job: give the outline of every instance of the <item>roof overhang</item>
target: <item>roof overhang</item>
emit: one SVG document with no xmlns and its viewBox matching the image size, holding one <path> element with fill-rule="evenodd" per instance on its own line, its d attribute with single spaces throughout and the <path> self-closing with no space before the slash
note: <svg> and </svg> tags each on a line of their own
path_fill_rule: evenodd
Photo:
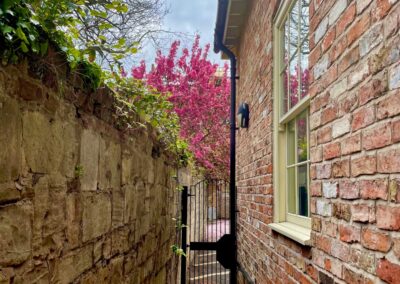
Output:
<svg viewBox="0 0 400 284">
<path fill-rule="evenodd" d="M 218 11 L 215 32 L 215 42 L 217 41 L 219 36 L 222 40 L 222 43 L 235 53 L 240 44 L 240 39 L 245 21 L 250 0 L 219 0 L 218 5 Z M 219 53 L 219 49 L 214 43 L 214 51 Z M 225 58 L 224 55 L 221 57 Z"/>
</svg>

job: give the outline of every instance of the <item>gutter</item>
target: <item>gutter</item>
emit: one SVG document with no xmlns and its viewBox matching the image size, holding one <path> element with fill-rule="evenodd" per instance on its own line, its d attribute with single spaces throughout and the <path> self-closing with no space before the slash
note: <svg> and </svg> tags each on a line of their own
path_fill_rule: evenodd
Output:
<svg viewBox="0 0 400 284">
<path fill-rule="evenodd" d="M 235 266 L 231 269 L 230 278 L 230 283 L 235 284 L 237 281 L 237 247 L 236 224 L 236 178 L 236 114 L 236 64 L 237 62 L 236 57 L 232 51 L 223 43 L 227 18 L 228 7 L 230 2 L 229 0 L 218 0 L 218 13 L 214 36 L 214 52 L 218 53 L 221 51 L 229 57 L 230 61 L 231 96 L 230 117 L 230 201 L 230 231 L 233 238 L 234 260 Z"/>
</svg>

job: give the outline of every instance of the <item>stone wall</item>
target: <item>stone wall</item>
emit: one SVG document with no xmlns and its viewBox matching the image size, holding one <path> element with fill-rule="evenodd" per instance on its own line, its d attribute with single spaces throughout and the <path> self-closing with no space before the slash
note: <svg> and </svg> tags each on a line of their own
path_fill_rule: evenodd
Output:
<svg viewBox="0 0 400 284">
<path fill-rule="evenodd" d="M 238 57 L 239 61 L 238 102 L 249 102 L 251 114 L 249 130 L 238 130 L 237 157 L 238 213 L 238 249 L 239 263 L 243 273 L 238 279 L 255 283 L 399 283 L 400 263 L 400 119 L 400 0 L 310 0 L 310 48 L 309 65 L 311 69 L 310 105 L 311 187 L 311 207 L 312 221 L 311 246 L 303 246 L 271 230 L 267 225 L 272 222 L 273 212 L 272 158 L 273 76 L 273 19 L 281 1 L 254 0 L 250 6 L 241 41 Z"/>
<path fill-rule="evenodd" d="M 177 242 L 175 227 L 172 218 L 177 216 L 178 193 L 174 178 L 174 158 L 162 150 L 151 129 L 120 130 L 114 99 L 105 88 L 93 92 L 83 89 L 83 79 L 69 72 L 64 61 L 54 54 L 43 63 L 34 60 L 17 66 L 0 67 L 0 283 L 176 283 L 178 260 L 171 251 L 171 245 Z"/>
</svg>

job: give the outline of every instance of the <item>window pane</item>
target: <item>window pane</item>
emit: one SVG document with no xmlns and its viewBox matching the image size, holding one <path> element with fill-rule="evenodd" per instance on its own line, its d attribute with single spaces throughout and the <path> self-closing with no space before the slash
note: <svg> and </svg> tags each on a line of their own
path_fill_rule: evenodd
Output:
<svg viewBox="0 0 400 284">
<path fill-rule="evenodd" d="M 289 94 L 290 98 L 289 103 L 289 107 L 290 109 L 294 107 L 298 102 L 299 83 L 298 76 L 299 72 L 298 59 L 298 53 L 296 53 L 296 55 L 291 61 L 289 65 L 289 81 L 290 79 L 289 86 Z"/>
<path fill-rule="evenodd" d="M 296 163 L 295 158 L 295 148 L 296 146 L 295 141 L 296 137 L 295 132 L 295 120 L 294 120 L 287 124 L 287 167 Z"/>
<path fill-rule="evenodd" d="M 301 63 L 301 75 L 300 73 L 301 81 L 301 90 L 300 94 L 301 98 L 303 98 L 308 95 L 309 85 L 309 75 L 308 60 L 309 52 L 308 47 L 307 45 L 307 49 L 302 47 L 301 51 L 301 55 L 300 59 Z M 308 41 L 307 41 L 303 43 L 303 45 L 307 44 L 308 45 Z"/>
<path fill-rule="evenodd" d="M 297 161 L 298 163 L 303 162 L 308 160 L 308 147 L 307 130 L 308 126 L 307 125 L 307 116 L 306 118 L 307 113 L 303 112 L 297 119 L 297 123 L 296 121 L 297 127 Z"/>
<path fill-rule="evenodd" d="M 284 30 L 284 44 L 285 48 L 284 53 L 284 63 L 286 66 L 289 62 L 290 56 L 290 43 L 289 45 L 290 31 L 289 24 L 290 20 L 288 18 L 285 23 Z"/>
<path fill-rule="evenodd" d="M 287 198 L 288 208 L 288 212 L 293 214 L 297 214 L 296 205 L 297 201 L 296 200 L 297 193 L 296 192 L 296 175 L 295 177 L 296 171 L 296 167 L 292 167 L 287 169 L 287 177 L 288 185 L 287 183 L 288 189 L 288 194 Z"/>
<path fill-rule="evenodd" d="M 299 15 L 300 1 L 296 1 L 296 2 L 288 16 L 289 22 L 289 49 L 290 59 L 292 59 L 296 52 L 298 48 L 299 44 L 299 22 L 300 18 Z"/>
<path fill-rule="evenodd" d="M 306 164 L 307 165 L 302 165 L 298 167 L 297 177 L 298 179 L 298 215 L 304 216 L 308 216 L 308 172 L 307 174 L 308 165 Z"/>
<path fill-rule="evenodd" d="M 309 0 L 300 0 L 301 9 L 300 20 L 300 40 L 302 41 L 306 38 L 308 38 L 309 32 Z"/>
</svg>

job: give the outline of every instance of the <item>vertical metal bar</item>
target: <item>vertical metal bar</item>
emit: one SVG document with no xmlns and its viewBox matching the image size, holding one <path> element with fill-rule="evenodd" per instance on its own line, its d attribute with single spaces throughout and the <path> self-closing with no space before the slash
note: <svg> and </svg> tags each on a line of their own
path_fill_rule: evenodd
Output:
<svg viewBox="0 0 400 284">
<path fill-rule="evenodd" d="M 181 214 L 181 219 L 182 225 L 188 225 L 187 224 L 187 214 L 188 194 L 188 187 L 184 185 L 183 190 L 181 196 L 182 203 Z M 185 256 L 181 256 L 181 283 L 186 283 L 186 258 Z M 186 254 L 187 244 L 187 228 L 184 226 L 182 228 L 181 240 L 182 246 L 181 246 L 184 253 Z"/>
<path fill-rule="evenodd" d="M 188 223 L 189 235 L 188 240 L 189 238 L 189 245 L 191 240 L 191 235 L 192 235 L 191 231 L 192 221 L 191 223 L 192 202 L 191 198 L 188 198 L 188 203 L 189 201 L 188 208 L 188 215 L 189 213 Z M 192 253 L 190 249 L 190 244 L 189 247 L 188 251 L 189 267 L 189 273 L 188 278 L 190 283 L 191 273 L 192 254 Z M 192 193 L 192 186 L 189 187 L 190 191 L 188 192 L 188 196 L 191 197 Z"/>
<path fill-rule="evenodd" d="M 195 192 L 194 197 L 195 201 L 194 202 L 194 225 L 193 223 L 194 229 L 194 234 L 193 232 L 194 237 L 194 241 L 198 241 L 196 234 L 198 224 L 197 223 L 197 197 L 198 193 L 197 192 L 198 187 L 196 184 L 195 188 Z M 199 255 L 197 251 L 194 251 L 194 278 L 196 278 L 197 274 L 197 266 L 196 268 L 197 259 Z M 195 282 L 197 281 L 195 280 L 194 280 Z"/>
</svg>

